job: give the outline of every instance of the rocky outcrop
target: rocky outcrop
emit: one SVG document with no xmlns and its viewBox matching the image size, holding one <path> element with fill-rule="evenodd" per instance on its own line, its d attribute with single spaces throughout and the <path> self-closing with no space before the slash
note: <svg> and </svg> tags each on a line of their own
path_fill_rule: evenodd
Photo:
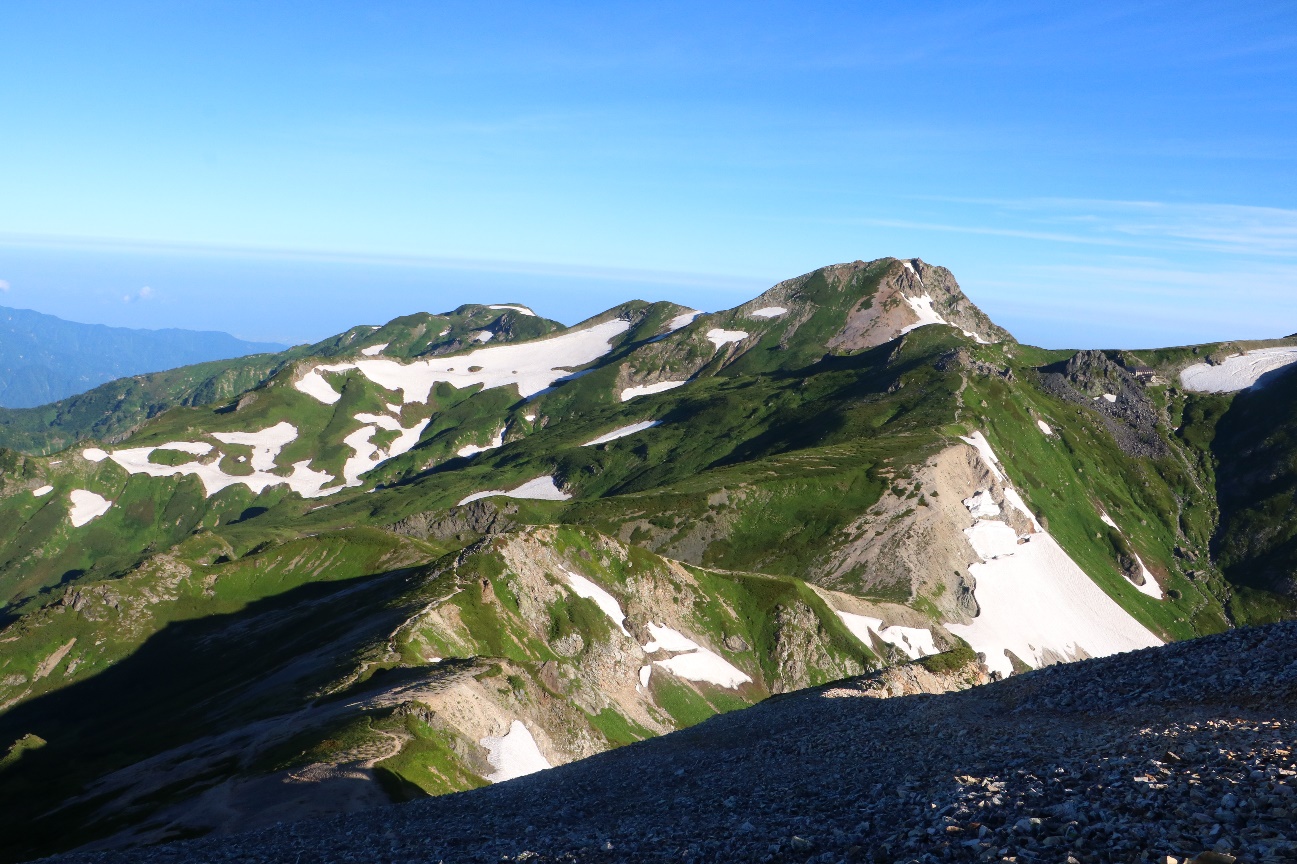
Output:
<svg viewBox="0 0 1297 864">
<path fill-rule="evenodd" d="M 1149 396 L 1137 373 L 1114 361 L 1103 351 L 1086 350 L 1078 352 L 1067 360 L 1039 369 L 1041 386 L 1054 396 L 1098 413 L 1116 442 L 1127 455 L 1158 458 L 1169 454 L 1169 447 L 1159 433 L 1159 426 L 1163 420 L 1162 412 Z"/>
</svg>

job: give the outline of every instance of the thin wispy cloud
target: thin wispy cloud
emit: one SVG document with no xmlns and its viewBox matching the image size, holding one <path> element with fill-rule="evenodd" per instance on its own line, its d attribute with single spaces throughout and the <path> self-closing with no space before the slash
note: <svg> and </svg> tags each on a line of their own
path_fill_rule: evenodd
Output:
<svg viewBox="0 0 1297 864">
<path fill-rule="evenodd" d="M 142 301 L 150 299 L 154 296 L 154 290 L 149 286 L 144 286 L 137 291 L 131 294 L 123 295 L 122 302 L 127 303 Z"/>
<path fill-rule="evenodd" d="M 11 287 L 10 283 L 6 280 L 0 279 L 0 293 L 6 293 L 10 291 Z"/>
</svg>

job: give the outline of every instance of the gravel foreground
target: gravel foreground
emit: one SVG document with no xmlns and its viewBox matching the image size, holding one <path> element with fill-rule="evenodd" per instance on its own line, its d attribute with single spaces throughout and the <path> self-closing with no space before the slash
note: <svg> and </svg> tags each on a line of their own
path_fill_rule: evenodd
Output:
<svg viewBox="0 0 1297 864">
<path fill-rule="evenodd" d="M 1128 654 L 1045 669 L 955 694 L 864 699 L 867 684 L 855 680 L 781 697 L 680 732 L 491 788 L 334 818 L 289 824 L 258 833 L 215 837 L 129 851 L 61 856 L 61 862 L 431 862 L 858 862 L 1169 862 L 1297 861 L 1297 764 L 1292 753 L 1297 723 L 1297 622 L 1286 622 Z"/>
</svg>

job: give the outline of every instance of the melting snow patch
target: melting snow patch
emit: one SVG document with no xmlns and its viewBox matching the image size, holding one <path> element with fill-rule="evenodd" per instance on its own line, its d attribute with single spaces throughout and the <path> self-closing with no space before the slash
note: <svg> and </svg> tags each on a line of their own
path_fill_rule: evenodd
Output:
<svg viewBox="0 0 1297 864">
<path fill-rule="evenodd" d="M 295 426 L 285 421 L 266 429 L 255 432 L 242 432 L 212 433 L 212 437 L 224 443 L 250 446 L 254 449 L 251 462 L 254 471 L 272 471 L 275 467 L 275 461 L 279 453 L 285 445 L 296 439 L 298 433 Z"/>
<path fill-rule="evenodd" d="M 484 343 L 488 342 L 496 335 L 490 331 L 483 330 L 477 333 L 474 337 L 476 341 Z"/>
<path fill-rule="evenodd" d="M 96 493 L 82 489 L 75 489 L 70 492 L 70 501 L 72 506 L 69 512 L 69 519 L 74 527 L 82 527 L 107 512 L 112 503 Z"/>
<path fill-rule="evenodd" d="M 551 338 L 480 348 L 464 355 L 432 358 L 406 363 L 387 358 L 361 359 L 353 365 L 315 367 L 294 386 L 328 404 L 335 403 L 340 396 L 318 375 L 318 371 L 337 371 L 353 368 L 384 389 L 402 391 L 402 403 L 426 403 L 433 385 L 444 382 L 460 389 L 479 384 L 486 389 L 516 385 L 521 397 L 527 398 L 570 376 L 572 368 L 586 365 L 611 351 L 610 340 L 627 329 L 630 323 L 621 319 L 614 319 L 584 329 L 566 332 Z"/>
<path fill-rule="evenodd" d="M 925 294 L 916 298 L 909 297 L 905 298 L 918 318 L 916 322 L 903 328 L 900 333 L 904 334 L 921 327 L 933 324 L 947 324 L 948 322 L 937 313 L 933 307 L 933 300 L 929 295 Z"/>
<path fill-rule="evenodd" d="M 342 397 L 326 380 L 321 373 L 326 372 L 340 372 L 358 368 L 353 364 L 326 364 L 313 367 L 300 379 L 294 382 L 295 389 L 326 404 L 334 404 Z"/>
<path fill-rule="evenodd" d="M 625 402 L 639 396 L 655 394 L 676 388 L 688 383 L 686 379 L 677 381 L 660 381 L 654 384 L 634 386 L 624 389 L 620 396 L 620 401 Z"/>
<path fill-rule="evenodd" d="M 466 445 L 460 448 L 456 452 L 459 457 L 470 457 L 491 449 L 502 447 L 505 428 L 501 427 L 487 445 L 483 446 L 472 444 Z"/>
<path fill-rule="evenodd" d="M 1233 392 L 1256 386 L 1260 378 L 1268 373 L 1297 362 L 1297 347 L 1276 347 L 1256 350 L 1228 358 L 1216 365 L 1201 363 L 1190 366 L 1180 373 L 1181 382 L 1186 389 L 1199 392 Z"/>
<path fill-rule="evenodd" d="M 963 500 L 963 504 L 974 518 L 988 518 L 998 516 L 1001 512 L 1001 508 L 994 501 L 989 490 L 980 490 L 969 498 Z"/>
<path fill-rule="evenodd" d="M 752 679 L 723 658 L 708 649 L 701 648 L 694 652 L 676 655 L 668 659 L 653 662 L 681 678 L 691 681 L 708 683 L 729 689 L 734 689 L 745 683 L 749 683 Z"/>
<path fill-rule="evenodd" d="M 647 688 L 650 681 L 652 669 L 652 665 L 645 665 L 640 668 L 639 675 L 640 686 L 643 688 Z"/>
<path fill-rule="evenodd" d="M 1114 394 L 1110 394 L 1106 393 L 1102 395 L 1103 399 L 1110 403 L 1115 403 L 1117 400 L 1117 396 Z"/>
<path fill-rule="evenodd" d="M 671 652 L 681 652 L 697 650 L 700 646 L 677 631 L 663 625 L 658 625 L 650 622 L 647 626 L 652 640 L 641 647 L 647 653 L 654 653 L 660 650 Z"/>
<path fill-rule="evenodd" d="M 82 455 L 86 460 L 97 463 L 107 459 L 109 454 L 105 451 L 99 448 L 88 448 L 82 451 Z"/>
<path fill-rule="evenodd" d="M 528 422 L 534 422 L 536 418 L 536 414 L 528 414 L 524 415 L 524 419 Z"/>
<path fill-rule="evenodd" d="M 51 485 L 45 485 L 35 489 L 34 489 L 32 494 L 36 497 L 43 497 L 52 492 L 54 487 Z"/>
<path fill-rule="evenodd" d="M 526 316 L 537 317 L 535 313 L 527 307 L 519 305 L 507 304 L 499 304 L 495 305 L 489 305 L 488 308 L 494 310 L 509 310 L 516 311 Z"/>
<path fill-rule="evenodd" d="M 666 331 L 668 334 L 674 332 L 687 326 L 695 320 L 702 313 L 698 311 L 690 310 L 674 317 L 668 322 Z"/>
<path fill-rule="evenodd" d="M 659 421 L 644 421 L 637 423 L 617 428 L 586 443 L 581 446 L 591 446 L 605 443 L 632 435 L 638 432 L 661 425 Z"/>
<path fill-rule="evenodd" d="M 709 340 L 712 341 L 716 349 L 719 349 L 728 343 L 741 341 L 750 335 L 743 331 L 732 331 L 717 328 L 708 331 L 706 335 Z"/>
<path fill-rule="evenodd" d="M 1166 599 L 1153 575 L 1147 568 L 1139 555 L 1131 550 L 1139 567 L 1144 581 L 1142 585 L 1136 584 L 1131 579 L 1131 584 L 1142 593 L 1155 599 L 1161 600 Z M 1101 521 L 1119 532 L 1124 534 L 1119 527 L 1111 518 L 1106 511 L 1100 510 Z"/>
<path fill-rule="evenodd" d="M 460 500 L 456 506 L 460 506 L 478 499 L 495 496 L 503 496 L 524 499 L 553 500 L 568 500 L 571 496 L 557 487 L 551 475 L 545 475 L 527 482 L 512 490 L 490 490 L 474 493 Z"/>
<path fill-rule="evenodd" d="M 964 532 L 977 555 L 985 561 L 995 560 L 1002 557 L 1015 554 L 1018 550 L 1019 538 L 1015 531 L 1005 522 L 992 519 L 981 519 Z"/>
<path fill-rule="evenodd" d="M 775 306 L 773 307 L 766 307 L 753 311 L 749 313 L 751 317 L 760 318 L 771 318 L 780 316 L 786 314 L 788 310 L 783 307 Z"/>
<path fill-rule="evenodd" d="M 885 625 L 881 619 L 835 610 L 850 632 L 866 646 L 871 646 L 870 633 L 882 641 L 897 647 L 911 659 L 934 655 L 939 653 L 929 629 L 894 626 Z"/>
<path fill-rule="evenodd" d="M 699 645 L 675 630 L 666 626 L 649 623 L 648 628 L 653 639 L 642 648 L 647 653 L 664 651 L 676 654 L 668 659 L 653 661 L 659 666 L 686 680 L 709 683 L 730 689 L 736 688 L 742 684 L 751 682 L 751 678 L 717 654 Z"/>
<path fill-rule="evenodd" d="M 362 349 L 361 354 L 365 356 L 376 356 L 382 353 L 390 343 L 383 343 L 371 346 Z"/>
<path fill-rule="evenodd" d="M 561 567 L 569 585 L 578 597 L 593 600 L 599 608 L 624 635 L 630 636 L 624 625 L 625 616 L 617 600 L 605 590 L 587 578 Z"/>
<path fill-rule="evenodd" d="M 1052 436 L 1054 433 L 1051 427 L 1044 421 L 1037 419 L 1036 423 L 1039 429 L 1047 436 Z"/>
<path fill-rule="evenodd" d="M 484 738 L 479 742 L 488 752 L 488 763 L 497 770 L 485 778 L 492 783 L 498 783 L 534 773 L 552 767 L 541 753 L 533 737 L 522 721 L 514 720 L 505 736 Z"/>
</svg>

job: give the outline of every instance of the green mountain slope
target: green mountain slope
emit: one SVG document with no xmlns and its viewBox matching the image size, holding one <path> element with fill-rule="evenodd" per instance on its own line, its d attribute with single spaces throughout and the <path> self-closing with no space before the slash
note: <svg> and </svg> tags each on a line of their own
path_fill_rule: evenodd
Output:
<svg viewBox="0 0 1297 864">
<path fill-rule="evenodd" d="M 204 402 L 193 385 L 206 371 L 156 384 L 162 411 L 95 421 L 118 432 L 47 456 L 3 452 L 0 461 L 0 594 L 8 605 L 0 645 L 0 741 L 14 746 L 0 768 L 5 830 L 25 855 L 90 841 L 119 846 L 465 789 L 670 731 L 778 693 L 873 669 L 892 676 L 896 692 L 958 688 L 1030 667 L 1151 645 L 1290 614 L 1293 608 L 1286 521 L 1292 380 L 1276 367 L 1260 388 L 1232 395 L 1189 392 L 1178 376 L 1210 357 L 1205 380 L 1228 379 L 1240 362 L 1229 345 L 1130 353 L 1046 351 L 1018 344 L 963 296 L 950 272 L 912 259 L 833 265 L 781 284 L 738 308 L 705 315 L 667 303 L 629 302 L 568 329 L 513 308 L 469 307 L 362 328 L 245 371 L 254 383 Z"/>
</svg>

